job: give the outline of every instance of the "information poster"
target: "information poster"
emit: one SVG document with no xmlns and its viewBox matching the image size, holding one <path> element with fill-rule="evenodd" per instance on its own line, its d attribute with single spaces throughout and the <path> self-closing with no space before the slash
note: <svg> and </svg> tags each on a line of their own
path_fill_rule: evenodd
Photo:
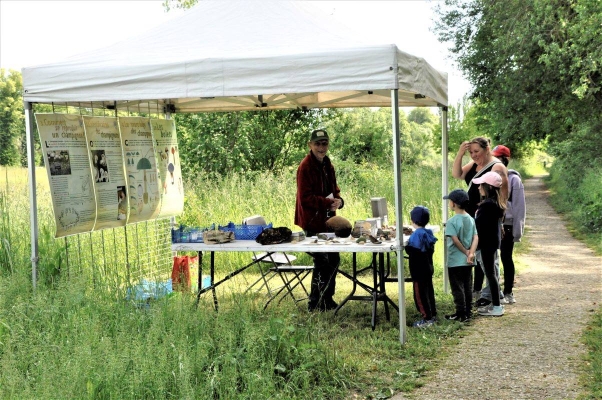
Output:
<svg viewBox="0 0 602 400">
<path fill-rule="evenodd" d="M 91 231 L 95 225 L 96 213 L 96 203 L 88 150 L 82 117 L 78 115 L 60 114 L 35 114 L 41 142 L 42 151 L 47 171 L 57 229 L 55 238 Z"/>
<path fill-rule="evenodd" d="M 161 206 L 159 216 L 161 218 L 179 215 L 183 212 L 184 202 L 184 196 L 181 169 L 175 124 L 173 120 L 157 119 L 152 119 L 151 124 L 152 132 L 155 143 L 156 158 L 158 163 L 159 178 L 161 198 Z"/>
<path fill-rule="evenodd" d="M 129 216 L 127 224 L 154 219 L 158 216 L 160 209 L 161 196 L 159 190 L 158 173 L 151 131 L 150 119 L 142 117 L 119 117 L 119 123 L 123 152 L 125 159 L 126 178 L 129 201 Z"/>
<path fill-rule="evenodd" d="M 89 153 L 90 167 L 94 184 L 97 209 L 96 223 L 93 230 L 98 230 L 125 226 L 129 208 L 128 193 L 125 177 L 125 172 L 118 121 L 116 117 L 101 117 L 83 116 L 84 124 Z"/>
</svg>

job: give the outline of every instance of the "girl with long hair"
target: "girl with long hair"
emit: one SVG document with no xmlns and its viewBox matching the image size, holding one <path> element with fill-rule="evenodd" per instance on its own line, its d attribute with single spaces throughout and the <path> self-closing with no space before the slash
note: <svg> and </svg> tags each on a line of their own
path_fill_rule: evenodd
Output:
<svg viewBox="0 0 602 400">
<path fill-rule="evenodd" d="M 496 172 L 490 171 L 477 178 L 472 180 L 472 184 L 478 184 L 482 200 L 479 204 L 475 216 L 475 221 L 478 237 L 478 250 L 480 250 L 480 255 L 484 272 L 489 284 L 492 293 L 500 293 L 499 281 L 495 272 L 495 255 L 500 247 L 502 220 L 506 207 L 506 199 L 501 195 L 502 177 Z M 504 308 L 500 303 L 500 297 L 493 295 L 491 304 L 478 308 L 479 315 L 492 316 L 502 316 L 504 313 Z"/>
</svg>

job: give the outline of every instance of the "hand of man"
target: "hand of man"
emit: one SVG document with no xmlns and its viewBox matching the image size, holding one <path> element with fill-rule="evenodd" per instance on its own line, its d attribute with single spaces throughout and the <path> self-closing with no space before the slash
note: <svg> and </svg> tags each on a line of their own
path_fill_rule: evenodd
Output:
<svg viewBox="0 0 602 400">
<path fill-rule="evenodd" d="M 336 197 L 331 205 L 330 210 L 332 211 L 336 211 L 342 204 L 342 203 L 341 199 L 337 198 Z"/>
</svg>

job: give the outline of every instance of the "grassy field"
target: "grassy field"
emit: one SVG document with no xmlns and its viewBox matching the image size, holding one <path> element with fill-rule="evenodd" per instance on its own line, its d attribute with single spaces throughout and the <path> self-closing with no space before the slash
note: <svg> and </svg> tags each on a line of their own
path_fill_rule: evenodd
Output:
<svg viewBox="0 0 602 400">
<path fill-rule="evenodd" d="M 308 313 L 304 301 L 297 305 L 287 300 L 263 310 L 267 294 L 262 291 L 245 293 L 245 289 L 259 277 L 257 269 L 241 274 L 219 288 L 220 311 L 214 313 L 210 296 L 203 295 L 197 309 L 193 293 L 177 293 L 152 302 L 147 308 L 124 299 L 122 290 L 111 290 L 111 286 L 93 285 L 88 271 L 67 276 L 59 271 L 51 284 L 40 284 L 34 293 L 31 286 L 29 244 L 29 216 L 25 169 L 4 169 L 0 175 L 0 206 L 2 210 L 0 268 L 4 284 L 0 286 L 0 398 L 99 399 L 183 398 L 188 399 L 306 399 L 385 398 L 398 391 L 409 391 L 424 383 L 425 376 L 457 341 L 465 327 L 457 323 L 442 321 L 432 328 L 421 330 L 408 328 L 408 341 L 404 346 L 399 343 L 398 314 L 393 310 L 390 321 L 385 320 L 382 304 L 378 306 L 378 324 L 373 332 L 370 326 L 370 303 L 351 301 L 335 316 L 331 313 Z M 294 170 L 278 175 L 231 176 L 216 182 L 196 176 L 186 187 L 185 211 L 178 222 L 195 226 L 238 222 L 245 216 L 260 214 L 276 226 L 293 227 L 293 214 L 295 189 Z M 342 163 L 338 167 L 339 182 L 346 202 L 342 215 L 352 221 L 370 216 L 370 197 L 386 197 L 393 216 L 393 193 L 391 172 L 368 167 L 348 166 Z M 416 169 L 403 171 L 404 219 L 415 204 L 426 204 L 432 211 L 432 223 L 441 224 L 440 170 Z M 41 233 L 40 264 L 56 262 L 62 241 L 53 239 L 54 224 L 45 174 L 40 170 L 38 188 Z M 439 316 L 452 311 L 453 303 L 450 295 L 443 292 L 442 265 L 443 238 L 439 232 L 435 258 L 435 286 Z M 218 279 L 250 259 L 251 253 L 218 255 Z M 411 287 L 406 283 L 406 309 L 408 324 L 418 318 L 411 297 Z M 339 302 L 351 289 L 350 283 L 339 276 L 335 298 Z M 397 283 L 387 285 L 388 296 L 397 300 Z M 351 269 L 350 255 L 342 255 L 342 269 Z M 299 255 L 299 264 L 311 264 L 306 255 Z M 369 260 L 360 258 L 360 263 L 368 264 Z"/>
</svg>

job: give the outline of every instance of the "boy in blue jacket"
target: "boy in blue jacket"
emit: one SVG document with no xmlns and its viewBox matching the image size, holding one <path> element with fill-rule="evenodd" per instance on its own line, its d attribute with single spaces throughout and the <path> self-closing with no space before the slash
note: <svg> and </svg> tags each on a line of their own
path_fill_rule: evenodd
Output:
<svg viewBox="0 0 602 400">
<path fill-rule="evenodd" d="M 410 215 L 414 230 L 409 239 L 405 250 L 408 255 L 409 261 L 409 268 L 413 283 L 415 305 L 422 318 L 421 320 L 415 322 L 412 326 L 420 328 L 430 326 L 434 323 L 437 313 L 432 279 L 434 271 L 433 260 L 434 247 L 437 240 L 433 234 L 432 230 L 424 228 L 430 220 L 430 213 L 427 207 L 421 206 L 417 206 L 412 209 Z"/>
</svg>

